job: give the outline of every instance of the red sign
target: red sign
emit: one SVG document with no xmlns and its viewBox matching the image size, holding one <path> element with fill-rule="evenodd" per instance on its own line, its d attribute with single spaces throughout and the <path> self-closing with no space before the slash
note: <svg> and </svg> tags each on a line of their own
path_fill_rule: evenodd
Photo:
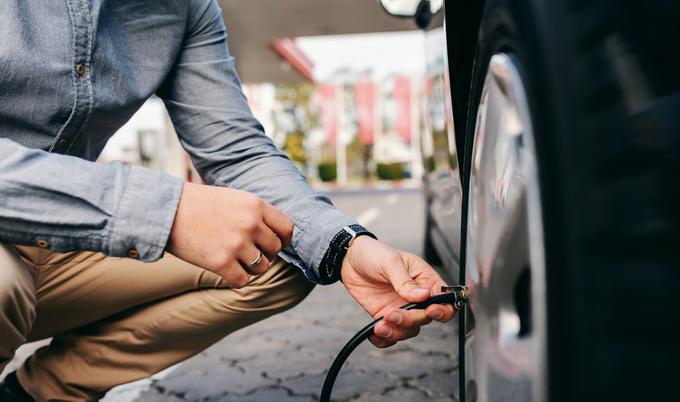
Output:
<svg viewBox="0 0 680 402">
<path fill-rule="evenodd" d="M 358 129 L 360 141 L 364 144 L 369 145 L 373 143 L 375 127 L 376 83 L 369 81 L 363 81 L 365 82 L 360 82 L 355 85 L 355 92 L 357 111 Z"/>
<path fill-rule="evenodd" d="M 394 96 L 396 104 L 396 114 L 395 129 L 399 136 L 407 142 L 411 141 L 412 122 L 411 109 L 411 83 L 409 78 L 404 76 L 395 77 Z"/>
<path fill-rule="evenodd" d="M 336 141 L 338 126 L 338 117 L 336 103 L 336 99 L 337 87 L 330 85 L 319 85 L 317 89 L 320 101 L 320 109 L 322 122 L 328 141 L 334 145 Z"/>
</svg>

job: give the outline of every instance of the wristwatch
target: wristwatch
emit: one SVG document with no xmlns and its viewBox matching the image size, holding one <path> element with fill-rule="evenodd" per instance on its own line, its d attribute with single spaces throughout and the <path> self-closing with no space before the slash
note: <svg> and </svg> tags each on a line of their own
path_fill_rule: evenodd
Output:
<svg viewBox="0 0 680 402">
<path fill-rule="evenodd" d="M 375 235 L 370 232 L 364 227 L 358 224 L 343 227 L 333 238 L 326 253 L 322 259 L 319 268 L 319 274 L 323 283 L 333 283 L 340 279 L 340 271 L 343 260 L 349 248 L 357 237 L 365 235 L 377 239 Z"/>
</svg>

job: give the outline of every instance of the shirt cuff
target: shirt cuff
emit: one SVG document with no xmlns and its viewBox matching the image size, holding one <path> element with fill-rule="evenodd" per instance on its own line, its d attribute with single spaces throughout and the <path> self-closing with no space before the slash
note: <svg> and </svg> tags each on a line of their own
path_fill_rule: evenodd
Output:
<svg viewBox="0 0 680 402">
<path fill-rule="evenodd" d="M 358 224 L 354 224 L 345 227 L 334 236 L 322 260 L 318 269 L 318 273 L 321 280 L 326 283 L 333 283 L 340 280 L 340 273 L 343 261 L 349 248 L 355 239 L 360 236 L 366 235 L 376 239 L 377 237 L 362 226 Z"/>
<path fill-rule="evenodd" d="M 129 172 L 128 178 L 114 218 L 114 224 L 109 238 L 107 254 L 111 256 L 135 258 L 145 262 L 154 262 L 163 256 L 183 187 L 184 180 L 166 174 L 139 167 L 131 166 Z"/>
<path fill-rule="evenodd" d="M 354 219 L 336 209 L 330 204 L 320 203 L 315 206 L 315 212 L 304 219 L 294 220 L 295 227 L 292 244 L 281 256 L 287 261 L 300 268 L 309 280 L 317 284 L 326 285 L 336 282 L 337 278 L 330 278 L 320 272 L 323 258 L 327 253 L 332 241 L 343 228 L 357 223 Z"/>
</svg>

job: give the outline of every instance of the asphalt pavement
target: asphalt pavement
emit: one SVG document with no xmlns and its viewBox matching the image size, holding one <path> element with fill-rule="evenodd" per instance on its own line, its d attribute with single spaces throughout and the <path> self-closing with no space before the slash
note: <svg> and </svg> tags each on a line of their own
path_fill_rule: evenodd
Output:
<svg viewBox="0 0 680 402">
<path fill-rule="evenodd" d="M 368 314 L 351 298 L 340 284 L 329 286 L 318 286 L 305 301 L 290 311 L 268 319 L 232 334 L 200 354 L 151 378 L 115 388 L 105 397 L 104 402 L 145 401 L 304 402 L 317 401 L 326 371 L 336 354 L 352 335 L 370 321 Z M 440 402 L 457 400 L 457 329 L 455 323 L 442 324 L 434 323 L 423 329 L 419 337 L 400 343 L 392 348 L 380 350 L 367 343 L 359 347 L 346 363 L 338 378 L 333 395 L 334 401 L 429 401 Z M 424 201 L 420 190 L 334 192 L 330 195 L 336 206 L 355 217 L 385 242 L 400 249 L 420 254 L 422 250 Z"/>
</svg>

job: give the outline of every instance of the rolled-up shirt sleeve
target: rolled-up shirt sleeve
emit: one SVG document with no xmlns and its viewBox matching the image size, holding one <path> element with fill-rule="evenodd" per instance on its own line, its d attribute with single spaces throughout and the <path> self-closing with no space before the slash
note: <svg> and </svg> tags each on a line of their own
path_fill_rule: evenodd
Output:
<svg viewBox="0 0 680 402">
<path fill-rule="evenodd" d="M 226 33 L 220 8 L 214 0 L 204 0 L 192 4 L 185 43 L 172 72 L 158 92 L 165 103 L 180 139 L 202 177 L 207 183 L 245 190 L 256 194 L 276 206 L 291 218 L 295 226 L 292 245 L 282 253 L 282 257 L 302 269 L 310 280 L 319 283 L 326 283 L 318 271 L 319 265 L 333 237 L 345 226 L 356 223 L 355 220 L 336 209 L 328 198 L 312 190 L 303 176 L 284 153 L 279 151 L 265 134 L 262 126 L 252 115 L 242 90 L 233 60 L 228 50 Z"/>
<path fill-rule="evenodd" d="M 94 163 L 75 157 L 49 153 L 41 150 L 29 149 L 10 140 L 0 138 L 0 242 L 9 244 L 38 245 L 58 252 L 75 251 L 98 251 L 107 255 L 123 257 L 133 255 L 143 261 L 154 261 L 160 258 L 163 254 L 172 225 L 183 184 L 182 180 L 162 173 L 139 167 L 132 167 L 116 162 L 104 164 Z"/>
</svg>

